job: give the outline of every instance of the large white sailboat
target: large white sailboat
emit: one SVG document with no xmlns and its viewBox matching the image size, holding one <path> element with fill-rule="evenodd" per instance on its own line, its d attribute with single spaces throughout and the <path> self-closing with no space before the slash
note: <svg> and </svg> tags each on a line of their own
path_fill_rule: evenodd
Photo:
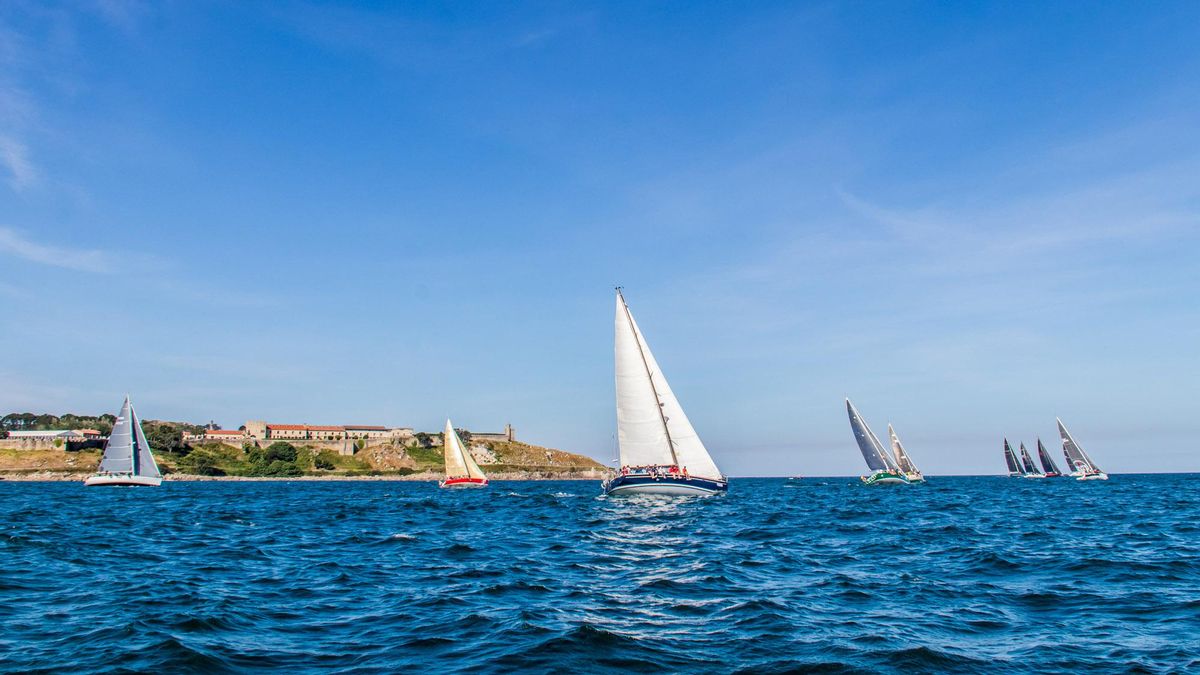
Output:
<svg viewBox="0 0 1200 675">
<path fill-rule="evenodd" d="M 448 418 L 443 435 L 444 446 L 445 478 L 438 483 L 440 488 L 475 488 L 488 486 L 489 481 L 465 446 L 452 426 L 451 422 Z"/>
<path fill-rule="evenodd" d="M 1069 465 L 1074 470 L 1071 475 L 1075 476 L 1077 480 L 1108 480 L 1108 475 L 1102 471 L 1074 440 L 1060 419 L 1056 418 L 1057 424 L 1063 444 L 1063 450 Z"/>
<path fill-rule="evenodd" d="M 85 486 L 159 486 L 163 480 L 132 404 L 127 395 L 107 441 L 97 473 L 84 481 Z"/>
<path fill-rule="evenodd" d="M 619 475 L 603 484 L 604 493 L 612 495 L 630 494 L 707 495 L 726 492 L 728 484 L 688 419 L 657 363 L 627 305 L 620 288 L 617 287 L 615 325 L 615 370 L 618 437 L 621 465 Z"/>
<path fill-rule="evenodd" d="M 860 450 L 868 466 L 874 472 L 869 476 L 864 476 L 860 479 L 867 485 L 886 484 L 907 484 L 911 483 L 891 453 L 887 452 L 848 398 L 846 398 L 846 405 L 851 427 Z"/>
<path fill-rule="evenodd" d="M 923 475 L 915 466 L 911 459 L 907 454 L 900 440 L 894 430 L 891 424 L 888 424 L 888 431 L 895 459 L 898 466 L 908 480 L 913 483 L 921 483 L 925 482 Z"/>
</svg>

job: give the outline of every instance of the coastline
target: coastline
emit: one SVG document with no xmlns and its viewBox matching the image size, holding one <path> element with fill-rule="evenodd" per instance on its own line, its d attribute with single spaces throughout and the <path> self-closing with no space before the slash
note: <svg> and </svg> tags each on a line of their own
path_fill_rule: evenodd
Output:
<svg viewBox="0 0 1200 675">
<path fill-rule="evenodd" d="M 393 474 L 363 475 L 310 475 L 286 477 L 212 476 L 171 473 L 163 476 L 163 482 L 199 482 L 220 481 L 243 482 L 378 481 L 417 482 L 436 482 L 444 477 L 441 473 L 424 472 L 405 475 Z M 563 472 L 528 471 L 488 474 L 489 481 L 557 481 L 561 480 L 600 481 L 608 477 L 606 472 L 598 470 Z M 0 482 L 82 482 L 92 473 L 74 472 L 39 471 L 27 473 L 0 473 Z"/>
</svg>

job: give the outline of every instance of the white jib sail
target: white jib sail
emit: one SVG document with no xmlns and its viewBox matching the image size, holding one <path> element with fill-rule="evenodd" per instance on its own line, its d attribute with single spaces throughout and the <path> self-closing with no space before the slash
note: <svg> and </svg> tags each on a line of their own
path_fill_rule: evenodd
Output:
<svg viewBox="0 0 1200 675">
<path fill-rule="evenodd" d="M 129 403 L 129 410 L 136 443 L 136 474 L 140 476 L 155 477 L 162 477 L 152 454 L 150 446 L 144 434 L 140 421 L 131 403 Z"/>
<path fill-rule="evenodd" d="M 615 331 L 615 373 L 620 461 L 623 466 L 676 464 L 693 476 L 719 479 L 722 475 L 683 410 L 644 339 L 622 296 L 619 291 L 616 300 Z"/>
<path fill-rule="evenodd" d="M 902 472 L 907 473 L 919 474 L 919 472 L 905 451 L 900 441 L 891 424 L 889 424 L 888 429 L 890 440 L 897 464 Z"/>
<path fill-rule="evenodd" d="M 485 475 L 465 447 L 452 426 L 451 422 L 448 418 L 443 435 L 444 441 L 444 452 L 445 470 L 447 478 L 459 478 L 466 477 L 483 479 Z"/>
</svg>

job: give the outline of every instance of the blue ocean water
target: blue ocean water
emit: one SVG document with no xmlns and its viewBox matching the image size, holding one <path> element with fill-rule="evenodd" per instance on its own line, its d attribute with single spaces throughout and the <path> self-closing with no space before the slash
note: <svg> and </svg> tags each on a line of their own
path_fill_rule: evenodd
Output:
<svg viewBox="0 0 1200 675">
<path fill-rule="evenodd" d="M 851 479 L 733 479 L 728 496 L 690 499 L 603 498 L 596 482 L 496 482 L 487 490 L 440 491 L 432 484 L 389 482 L 168 482 L 158 489 L 85 489 L 77 483 L 0 483 L 0 667 L 4 670 L 199 672 L 263 670 L 373 672 L 440 670 L 555 672 L 1016 671 L 1158 672 L 1200 669 L 1200 476 L 1117 475 L 1107 482 L 933 477 L 926 486 L 865 488 Z"/>
</svg>

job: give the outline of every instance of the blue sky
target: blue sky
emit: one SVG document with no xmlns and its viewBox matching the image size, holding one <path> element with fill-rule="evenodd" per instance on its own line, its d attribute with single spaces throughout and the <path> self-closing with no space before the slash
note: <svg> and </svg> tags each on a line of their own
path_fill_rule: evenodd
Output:
<svg viewBox="0 0 1200 675">
<path fill-rule="evenodd" d="M 893 421 L 914 459 L 930 473 L 999 473 L 1001 438 L 1055 441 L 1056 414 L 1109 471 L 1199 470 L 1200 401 L 1200 5 L 1193 3 L 788 3 L 333 5 L 284 2 L 17 2 L 0 3 L 0 316 L 0 410 L 112 412 L 129 391 L 144 417 L 221 422 L 387 423 L 436 430 L 448 414 L 461 426 L 488 430 L 512 421 L 524 440 L 615 458 L 612 368 L 612 286 L 621 284 L 659 361 L 719 464 L 730 474 L 857 474 L 863 470 L 842 406 L 849 395 L 879 434 Z"/>
</svg>

